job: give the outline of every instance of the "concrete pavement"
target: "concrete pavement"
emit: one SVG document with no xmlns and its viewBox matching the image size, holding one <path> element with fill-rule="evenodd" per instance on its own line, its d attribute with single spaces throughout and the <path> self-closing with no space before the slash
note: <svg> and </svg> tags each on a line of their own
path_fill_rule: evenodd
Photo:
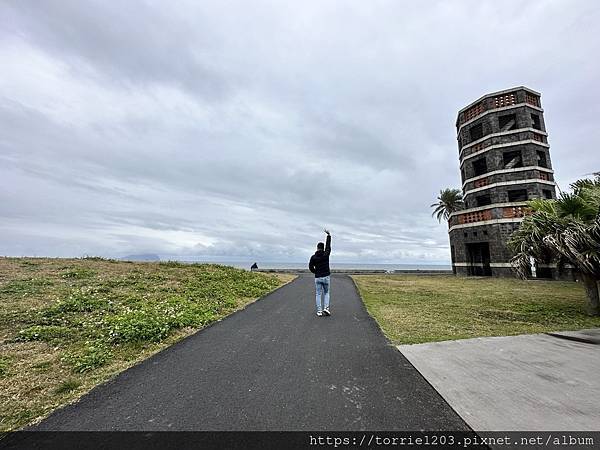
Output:
<svg viewBox="0 0 600 450">
<path fill-rule="evenodd" d="M 412 345 L 402 345 L 398 348 L 467 423 L 476 431 L 499 431 L 503 430 L 600 431 L 600 345 L 569 340 L 543 334 L 503 337 L 481 338 Z"/>
</svg>

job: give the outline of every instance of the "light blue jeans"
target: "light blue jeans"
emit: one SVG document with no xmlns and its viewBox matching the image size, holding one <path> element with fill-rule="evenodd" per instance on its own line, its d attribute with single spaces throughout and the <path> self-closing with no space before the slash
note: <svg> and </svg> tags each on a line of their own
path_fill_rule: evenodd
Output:
<svg viewBox="0 0 600 450">
<path fill-rule="evenodd" d="M 323 309 L 329 309 L 330 293 L 330 276 L 326 276 L 324 277 L 315 278 L 316 296 L 316 303 L 317 311 L 321 311 L 321 297 L 323 293 Z"/>
</svg>

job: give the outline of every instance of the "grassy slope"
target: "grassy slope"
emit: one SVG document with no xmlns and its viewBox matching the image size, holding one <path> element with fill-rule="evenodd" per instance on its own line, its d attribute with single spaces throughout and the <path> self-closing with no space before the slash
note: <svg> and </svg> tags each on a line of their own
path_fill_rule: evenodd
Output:
<svg viewBox="0 0 600 450">
<path fill-rule="evenodd" d="M 242 307 L 293 278 L 289 275 L 268 275 L 212 265 L 186 265 L 174 263 L 127 263 L 93 258 L 72 260 L 51 259 L 0 258 L 0 431 L 11 430 L 41 418 L 57 407 L 76 399 L 96 385 L 180 339 Z"/>
<path fill-rule="evenodd" d="M 364 275 L 353 277 L 370 314 L 375 318 L 391 341 L 397 344 L 407 344 L 487 336 L 497 336 L 600 327 L 600 319 L 587 316 L 585 312 L 585 295 L 581 285 L 571 282 L 537 281 L 525 281 L 514 279 L 482 278 L 468 278 L 448 276 L 375 276 Z"/>
</svg>

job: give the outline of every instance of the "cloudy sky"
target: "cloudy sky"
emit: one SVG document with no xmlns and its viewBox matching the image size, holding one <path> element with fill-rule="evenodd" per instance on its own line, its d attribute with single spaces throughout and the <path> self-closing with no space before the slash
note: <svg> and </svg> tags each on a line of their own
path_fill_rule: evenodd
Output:
<svg viewBox="0 0 600 450">
<path fill-rule="evenodd" d="M 599 168 L 600 1 L 584 1 L 327 1 L 163 1 L 3 0 L 0 7 L 0 255 L 115 256 L 138 253 L 207 258 L 247 258 L 262 261 L 305 261 L 328 226 L 334 233 L 334 261 L 343 262 L 448 263 L 449 255 L 446 227 L 431 218 L 430 206 L 441 188 L 460 186 L 455 126 L 456 111 L 487 92 L 523 85 L 541 92 L 553 163 L 560 187 Z"/>
</svg>

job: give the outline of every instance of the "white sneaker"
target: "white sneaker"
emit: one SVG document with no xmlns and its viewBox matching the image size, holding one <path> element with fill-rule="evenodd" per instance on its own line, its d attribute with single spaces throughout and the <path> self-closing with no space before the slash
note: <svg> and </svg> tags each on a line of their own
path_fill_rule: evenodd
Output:
<svg viewBox="0 0 600 450">
<path fill-rule="evenodd" d="M 331 314 L 329 310 L 329 308 L 325 308 L 323 311 L 323 315 L 328 316 L 332 315 Z"/>
<path fill-rule="evenodd" d="M 324 314 L 320 311 L 317 311 L 316 315 L 320 317 Z"/>
</svg>

